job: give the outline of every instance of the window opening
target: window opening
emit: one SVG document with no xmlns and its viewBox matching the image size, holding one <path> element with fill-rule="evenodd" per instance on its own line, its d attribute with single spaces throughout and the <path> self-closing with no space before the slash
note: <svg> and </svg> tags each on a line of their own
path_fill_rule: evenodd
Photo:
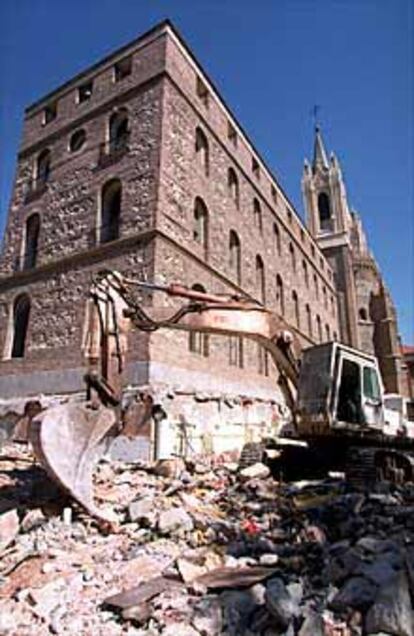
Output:
<svg viewBox="0 0 414 636">
<path fill-rule="evenodd" d="M 320 227 L 322 231 L 332 231 L 332 219 L 331 214 L 330 201 L 328 196 L 326 192 L 321 192 L 318 197 L 318 206 L 320 223 Z"/>
<path fill-rule="evenodd" d="M 237 176 L 235 171 L 231 166 L 228 170 L 228 187 L 230 195 L 235 204 L 238 209 L 239 206 L 239 184 Z"/>
<path fill-rule="evenodd" d="M 241 247 L 239 237 L 235 231 L 231 230 L 229 237 L 229 260 L 230 270 L 232 275 L 236 280 L 239 285 L 241 284 Z"/>
<path fill-rule="evenodd" d="M 80 150 L 83 146 L 86 140 L 86 133 L 84 129 L 80 129 L 82 130 L 75 131 L 72 135 L 70 139 L 69 146 L 70 151 L 72 152 L 76 152 Z"/>
<path fill-rule="evenodd" d="M 102 189 L 101 206 L 102 213 L 101 216 L 101 230 L 100 234 L 101 238 L 101 243 L 109 242 L 118 239 L 120 234 L 121 208 L 122 189 L 121 182 L 117 179 L 113 179 L 105 184 Z"/>
<path fill-rule="evenodd" d="M 13 339 L 11 357 L 14 358 L 20 358 L 24 357 L 27 332 L 28 328 L 30 309 L 30 300 L 27 294 L 22 294 L 16 298 L 13 308 Z"/>
<path fill-rule="evenodd" d="M 129 56 L 115 63 L 114 68 L 114 78 L 116 82 L 120 81 L 130 75 L 132 71 L 132 56 Z"/>
<path fill-rule="evenodd" d="M 253 202 L 254 222 L 255 225 L 259 230 L 261 233 L 263 230 L 262 211 L 261 206 L 257 198 L 254 198 Z"/>
<path fill-rule="evenodd" d="M 37 159 L 36 178 L 37 182 L 45 184 L 49 180 L 50 172 L 50 153 L 49 149 L 44 149 L 39 155 Z"/>
<path fill-rule="evenodd" d="M 337 416 L 338 420 L 351 423 L 363 423 L 364 420 L 361 405 L 361 388 L 360 369 L 358 364 L 350 360 L 344 359 L 342 366 L 340 384 L 338 397 Z"/>
<path fill-rule="evenodd" d="M 284 301 L 284 293 L 283 282 L 279 274 L 276 277 L 276 302 L 279 313 L 283 316 L 285 312 Z"/>
<path fill-rule="evenodd" d="M 45 107 L 43 113 L 43 125 L 46 125 L 53 121 L 57 116 L 57 102 L 53 102 Z"/>
<path fill-rule="evenodd" d="M 26 221 L 25 244 L 23 267 L 24 270 L 30 269 L 35 267 L 37 258 L 38 248 L 38 241 L 40 229 L 40 215 L 36 213 L 28 217 Z"/>
<path fill-rule="evenodd" d="M 265 279 L 264 264 L 262 259 L 260 255 L 256 255 L 256 287 L 258 290 L 260 300 L 264 305 L 266 301 L 265 286 Z"/>
<path fill-rule="evenodd" d="M 201 198 L 197 197 L 195 200 L 194 210 L 193 239 L 198 243 L 203 246 L 206 256 L 208 249 L 208 214 L 206 206 Z"/>
<path fill-rule="evenodd" d="M 195 147 L 195 151 L 197 159 L 199 163 L 202 167 L 207 177 L 209 173 L 209 147 L 207 138 L 205 134 L 200 127 L 196 127 Z"/>
<path fill-rule="evenodd" d="M 82 103 L 89 100 L 91 98 L 93 91 L 93 83 L 94 82 L 90 81 L 85 83 L 78 87 L 78 103 Z"/>
<path fill-rule="evenodd" d="M 205 107 L 208 107 L 209 103 L 209 94 L 208 89 L 206 85 L 200 77 L 197 77 L 196 84 L 196 93 L 199 99 L 201 100 Z"/>
<path fill-rule="evenodd" d="M 194 331 L 190 331 L 188 344 L 190 352 L 194 353 L 203 357 L 209 357 L 209 335 L 201 332 Z M 192 286 L 192 290 L 204 293 L 206 292 L 205 288 L 200 284 L 195 284 Z"/>
</svg>

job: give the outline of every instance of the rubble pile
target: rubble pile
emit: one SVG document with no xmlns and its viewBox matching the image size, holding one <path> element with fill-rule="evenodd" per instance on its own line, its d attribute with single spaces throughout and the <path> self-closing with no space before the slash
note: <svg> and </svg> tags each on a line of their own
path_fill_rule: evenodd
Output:
<svg viewBox="0 0 414 636">
<path fill-rule="evenodd" d="M 95 496 L 100 507 L 117 515 L 119 524 L 105 531 L 61 494 L 33 462 L 30 452 L 10 443 L 3 447 L 0 462 L 0 636 L 39 636 L 50 634 L 156 636 L 226 636 L 348 636 L 367 635 L 414 636 L 414 485 L 394 487 L 383 482 L 373 493 L 352 491 L 342 479 L 282 484 L 273 478 L 268 468 L 260 464 L 241 470 L 233 463 L 167 461 L 154 465 L 101 461 L 95 474 Z"/>
</svg>

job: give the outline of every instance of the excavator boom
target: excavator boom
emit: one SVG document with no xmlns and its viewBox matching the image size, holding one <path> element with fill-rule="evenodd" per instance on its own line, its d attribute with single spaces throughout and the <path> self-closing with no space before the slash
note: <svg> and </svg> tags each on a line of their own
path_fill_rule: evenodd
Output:
<svg viewBox="0 0 414 636">
<path fill-rule="evenodd" d="M 260 343 L 271 355 L 284 380 L 282 384 L 290 404 L 294 403 L 293 391 L 298 384 L 300 345 L 296 335 L 290 331 L 282 318 L 259 304 L 243 298 L 199 292 L 176 284 L 164 286 L 151 284 L 127 278 L 114 271 L 106 271 L 97 276 L 91 287 L 87 301 L 82 348 L 86 361 L 87 402 L 83 405 L 67 405 L 45 411 L 38 416 L 31 428 L 31 440 L 37 457 L 54 480 L 94 517 L 105 523 L 109 520 L 93 503 L 92 488 L 93 465 L 105 448 L 104 439 L 122 431 L 121 400 L 129 333 L 132 327 L 148 332 L 163 328 L 177 329 L 222 335 L 232 335 L 246 337 Z M 161 307 L 143 308 L 132 292 L 138 288 L 188 300 L 175 311 Z"/>
</svg>

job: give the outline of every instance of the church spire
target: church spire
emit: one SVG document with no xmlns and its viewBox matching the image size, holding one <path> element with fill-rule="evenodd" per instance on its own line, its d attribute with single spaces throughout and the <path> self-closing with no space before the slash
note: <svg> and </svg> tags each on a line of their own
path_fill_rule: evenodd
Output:
<svg viewBox="0 0 414 636">
<path fill-rule="evenodd" d="M 318 167 L 329 169 L 328 161 L 320 129 L 319 125 L 315 125 L 315 130 L 314 153 L 312 168 L 314 173 Z"/>
</svg>

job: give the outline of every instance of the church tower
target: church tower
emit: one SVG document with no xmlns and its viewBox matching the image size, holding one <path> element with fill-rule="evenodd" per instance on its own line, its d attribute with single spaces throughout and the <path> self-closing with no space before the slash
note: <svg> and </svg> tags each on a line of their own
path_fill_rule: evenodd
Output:
<svg viewBox="0 0 414 636">
<path fill-rule="evenodd" d="M 360 217 L 355 211 L 350 209 L 340 165 L 336 157 L 332 152 L 328 160 L 320 128 L 315 128 L 314 150 L 312 164 L 305 160 L 302 185 L 308 227 L 334 271 L 337 291 L 338 311 L 342 342 L 376 355 L 379 362 L 385 386 L 388 392 L 401 392 L 401 356 L 396 313 L 390 294 L 386 287 L 377 263 L 369 248 Z"/>
<path fill-rule="evenodd" d="M 336 284 L 338 292 L 338 310 L 341 333 L 341 340 L 345 343 L 355 347 L 360 347 L 356 316 L 356 294 L 352 264 L 351 241 L 352 216 L 349 210 L 345 186 L 339 163 L 333 152 L 328 160 L 320 128 L 318 125 L 315 129 L 314 149 L 312 165 L 305 159 L 302 185 L 308 228 L 329 261 L 335 273 Z"/>
</svg>

